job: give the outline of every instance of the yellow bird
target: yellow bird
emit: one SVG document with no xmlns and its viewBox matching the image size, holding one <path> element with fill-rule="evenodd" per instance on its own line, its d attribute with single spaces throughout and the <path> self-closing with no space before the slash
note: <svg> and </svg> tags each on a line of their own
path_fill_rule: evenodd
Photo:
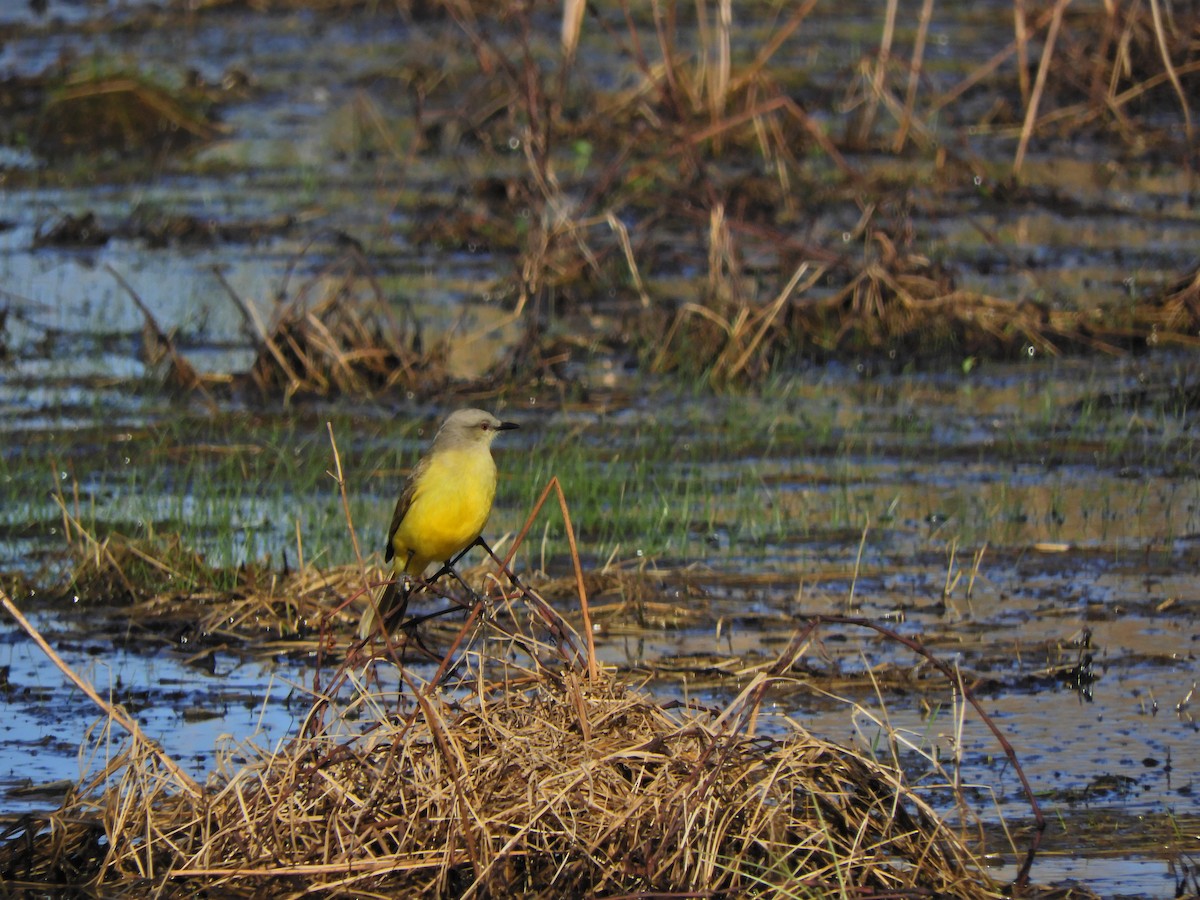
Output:
<svg viewBox="0 0 1200 900">
<path fill-rule="evenodd" d="M 400 620 L 408 600 L 407 578 L 419 578 L 432 562 L 448 562 L 476 542 L 488 520 L 493 503 L 498 473 L 489 448 L 499 432 L 519 427 L 515 423 L 503 422 L 484 410 L 466 409 L 452 413 L 439 429 L 427 454 L 422 457 L 407 479 L 395 508 L 385 551 L 385 561 L 392 561 L 396 578 L 386 585 L 377 602 L 368 608 L 361 619 L 358 634 L 364 641 L 375 628 L 376 610 L 385 622 Z M 392 615 L 398 604 L 401 611 Z"/>
</svg>

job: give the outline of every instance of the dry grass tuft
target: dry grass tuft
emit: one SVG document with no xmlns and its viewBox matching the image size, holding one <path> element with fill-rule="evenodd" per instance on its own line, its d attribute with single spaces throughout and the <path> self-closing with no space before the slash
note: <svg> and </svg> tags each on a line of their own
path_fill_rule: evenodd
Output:
<svg viewBox="0 0 1200 900">
<path fill-rule="evenodd" d="M 184 545 L 179 535 L 160 536 L 156 539 L 134 539 L 116 532 L 101 538 L 85 530 L 63 496 L 58 499 L 75 564 L 63 593 L 128 606 L 124 614 L 150 629 L 198 639 L 242 644 L 267 638 L 292 639 L 307 637 L 329 626 L 329 617 L 359 596 L 366 585 L 382 584 L 386 577 L 379 567 L 342 566 L 322 572 L 310 565 L 278 573 L 264 566 L 246 565 L 232 572 L 213 568 L 200 553 Z M 347 625 L 358 609 L 352 609 L 342 617 Z"/>
<path fill-rule="evenodd" d="M 1123 139 L 1143 145 L 1151 140 L 1182 141 L 1191 146 L 1194 128 L 1190 104 L 1200 77 L 1200 14 L 1193 5 L 1179 5 L 1151 0 L 1146 3 L 1114 4 L 1076 9 L 1065 21 L 1060 52 L 1054 55 L 1047 84 L 1053 86 L 1058 108 L 1043 118 L 1043 124 L 1058 122 L 1069 131 L 1098 122 L 1115 130 Z M 1177 111 L 1185 124 L 1181 134 L 1177 124 L 1163 127 L 1161 113 Z"/>
<path fill-rule="evenodd" d="M 342 566 L 324 572 L 310 566 L 282 574 L 249 568 L 239 571 L 238 585 L 231 590 L 161 591 L 143 600 L 129 612 L 144 624 L 188 635 L 192 639 L 226 644 L 251 646 L 262 640 L 286 640 L 288 649 L 299 651 L 311 649 L 299 642 L 316 636 L 323 628 L 329 630 L 331 611 L 339 609 L 363 592 L 363 574 L 357 566 Z M 341 627 L 355 621 L 361 607 L 348 607 L 348 611 L 341 617 Z M 382 583 L 386 578 L 381 569 L 369 570 L 370 584 Z M 279 648 L 268 644 L 267 651 L 276 652 Z"/>
<path fill-rule="evenodd" d="M 1049 303 L 1005 299 L 958 288 L 950 272 L 922 256 L 903 250 L 882 230 L 871 234 L 871 250 L 853 271 L 845 263 L 827 277 L 848 273 L 840 286 L 814 297 L 816 281 L 827 271 L 821 268 L 798 285 L 801 269 L 784 290 L 770 302 L 747 299 L 728 287 L 739 283 L 728 278 L 701 303 L 684 303 L 674 316 L 653 364 L 659 370 L 704 372 L 714 385 L 760 381 L 779 360 L 804 354 L 817 359 L 854 357 L 876 358 L 901 364 L 964 358 L 1011 359 L 1083 351 L 1113 354 L 1163 345 L 1200 346 L 1200 279 L 1194 271 L 1176 280 L 1158 297 L 1137 303 L 1129 310 L 1065 309 Z"/>
<path fill-rule="evenodd" d="M 160 540 L 136 540 L 116 533 L 100 539 L 88 533 L 71 521 L 78 530 L 72 547 L 77 560 L 70 579 L 69 589 L 79 596 L 101 598 L 106 602 L 130 603 L 139 601 L 160 591 L 182 592 L 208 585 L 212 571 L 201 555 L 184 545 L 179 535 L 172 535 Z"/>
<path fill-rule="evenodd" d="M 387 298 L 357 253 L 351 253 L 277 303 L 270 322 L 263 322 L 253 304 L 245 302 L 226 284 L 227 291 L 241 310 L 256 337 L 257 357 L 245 379 L 267 398 L 290 398 L 296 394 L 323 396 L 339 395 L 370 396 L 397 388 L 420 395 L 431 394 L 447 383 L 445 364 L 446 348 L 442 343 L 426 348 L 420 328 L 413 317 L 398 321 Z"/>
<path fill-rule="evenodd" d="M 747 895 L 754 893 L 985 897 L 999 896 L 962 840 L 908 784 L 898 765 L 878 762 L 781 721 L 761 735 L 766 689 L 788 672 L 808 641 L 797 641 L 775 665 L 752 676 L 739 696 L 723 710 L 660 701 L 599 672 L 579 635 L 533 592 L 519 590 L 474 607 L 435 674 L 400 662 L 414 637 L 400 629 L 379 658 L 352 651 L 340 668 L 313 671 L 312 705 L 297 735 L 271 752 L 248 744 L 224 747 L 203 789 L 175 765 L 115 706 L 99 738 L 107 765 L 84 781 L 55 814 L 17 822 L 0 843 L 0 878 L 10 885 L 85 887 L 108 896 L 191 896 L 201 891 L 234 897 L 293 892 L 341 896 L 482 896 L 509 893 L 546 897 L 657 892 Z M 206 629 L 236 635 L 272 616 L 319 618 L 324 638 L 314 658 L 340 656 L 324 626 L 375 572 L 349 567 L 324 575 L 305 569 L 221 598 Z M 112 722 L 136 735 L 119 754 L 108 747 Z M 141 620 L 179 599 L 165 594 L 146 600 Z M 591 586 L 630 596 L 632 583 L 611 578 Z M 99 544 L 98 557 L 121 571 L 123 556 Z M 476 583 L 498 584 L 476 573 Z"/>
<path fill-rule="evenodd" d="M 903 251 L 882 230 L 872 233 L 872 251 L 836 290 L 814 297 L 813 287 L 826 271 L 820 268 L 799 283 L 805 269 L 801 267 L 784 290 L 771 301 L 725 299 L 715 290 L 707 304 L 683 304 L 671 324 L 654 364 L 659 370 L 690 369 L 706 372 L 713 385 L 760 380 L 779 360 L 803 354 L 818 358 L 865 356 L 903 361 L 977 355 L 990 358 L 1014 358 L 1027 354 L 1054 355 L 1067 348 L 1114 349 L 1097 336 L 1094 322 L 1082 314 L 1031 302 L 1014 302 L 956 288 L 950 273 L 921 256 Z"/>
<path fill-rule="evenodd" d="M 514 666 L 511 657 L 469 653 L 453 690 L 415 684 L 402 714 L 385 711 L 396 699 L 355 689 L 337 710 L 319 703 L 309 718 L 309 734 L 272 753 L 236 748 L 250 763 L 237 764 L 229 751 L 200 799 L 174 789 L 151 759 L 124 757 L 119 783 L 83 796 L 59 815 L 80 825 L 66 830 L 30 827 L 0 852 L 0 871 L 9 879 L 40 882 L 90 874 L 94 888 L 129 895 L 156 885 L 166 897 L 207 890 L 235 897 L 294 891 L 331 895 L 394 896 L 409 894 L 571 896 L 656 891 L 723 893 L 839 891 L 844 895 L 935 893 L 960 897 L 997 897 L 961 843 L 894 770 L 798 730 L 778 739 L 754 735 L 759 693 L 748 690 L 726 710 L 668 709 L 640 692 L 607 679 L 589 685 L 572 669 Z"/>
<path fill-rule="evenodd" d="M 1149 341 L 1154 344 L 1168 343 L 1194 347 L 1200 346 L 1200 267 L 1177 279 L 1164 290 L 1159 297 L 1138 306 L 1139 316 L 1143 323 L 1143 331 L 1147 326 L 1150 331 Z"/>
<path fill-rule="evenodd" d="M 122 73 L 103 75 L 87 72 L 70 77 L 50 93 L 33 126 L 31 137 L 37 151 L 53 157 L 77 153 L 114 152 L 121 155 L 166 153 L 178 150 L 190 143 L 208 141 L 220 134 L 220 129 L 208 114 L 209 100 L 202 92 L 190 89 L 172 90 L 152 83 L 140 75 Z"/>
<path fill-rule="evenodd" d="M 1079 314 L 1029 302 L 1014 302 L 958 289 L 949 273 L 923 257 L 903 251 L 882 231 L 871 235 L 877 251 L 864 260 L 861 269 L 831 296 L 793 307 L 788 322 L 790 331 L 805 338 L 816 355 L 881 354 L 901 360 L 927 358 L 929 353 L 1011 358 L 1030 353 L 1056 355 L 1064 344 L 1083 344 Z"/>
</svg>

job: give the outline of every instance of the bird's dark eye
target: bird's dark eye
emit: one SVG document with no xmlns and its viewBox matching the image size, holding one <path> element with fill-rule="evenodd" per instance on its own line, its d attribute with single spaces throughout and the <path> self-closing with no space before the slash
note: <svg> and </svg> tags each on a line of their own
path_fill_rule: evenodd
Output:
<svg viewBox="0 0 1200 900">
<path fill-rule="evenodd" d="M 490 427 L 488 423 L 485 422 L 480 425 L 481 430 L 485 432 L 489 430 L 489 426 Z"/>
</svg>

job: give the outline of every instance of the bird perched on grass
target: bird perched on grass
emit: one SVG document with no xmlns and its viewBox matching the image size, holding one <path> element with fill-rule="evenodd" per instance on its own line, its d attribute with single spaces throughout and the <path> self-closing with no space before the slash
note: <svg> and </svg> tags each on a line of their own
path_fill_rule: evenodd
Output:
<svg viewBox="0 0 1200 900">
<path fill-rule="evenodd" d="M 498 473 L 489 448 L 499 432 L 519 427 L 514 423 L 503 422 L 484 410 L 466 409 L 453 412 L 440 427 L 429 449 L 409 475 L 395 507 L 385 551 L 385 561 L 392 562 L 396 578 L 386 585 L 378 600 L 367 609 L 361 619 L 358 634 L 364 641 L 375 628 L 376 611 L 385 623 L 401 619 L 409 597 L 409 579 L 420 578 L 431 562 L 450 562 L 478 540 L 492 509 Z"/>
</svg>

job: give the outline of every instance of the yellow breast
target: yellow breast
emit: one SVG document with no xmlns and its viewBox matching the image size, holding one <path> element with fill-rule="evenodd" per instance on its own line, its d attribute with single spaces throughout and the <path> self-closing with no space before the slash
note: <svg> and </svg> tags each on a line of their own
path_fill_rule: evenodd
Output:
<svg viewBox="0 0 1200 900">
<path fill-rule="evenodd" d="M 485 526 L 492 507 L 496 484 L 496 468 L 487 446 L 477 446 L 469 449 L 444 451 L 433 456 L 415 487 L 411 505 L 393 538 L 393 546 L 397 563 L 402 565 L 412 554 L 412 561 L 407 568 L 410 574 L 418 575 L 432 562 L 444 562 L 474 542 Z"/>
</svg>

